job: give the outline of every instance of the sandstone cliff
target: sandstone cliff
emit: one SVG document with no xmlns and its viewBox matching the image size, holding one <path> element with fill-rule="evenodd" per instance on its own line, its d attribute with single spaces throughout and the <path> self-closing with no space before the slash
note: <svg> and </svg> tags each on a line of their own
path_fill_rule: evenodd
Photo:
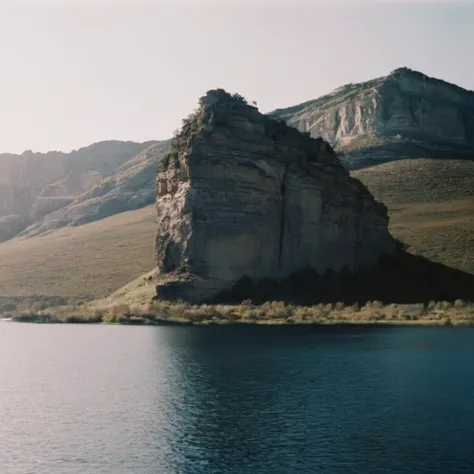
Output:
<svg viewBox="0 0 474 474">
<path fill-rule="evenodd" d="M 374 264 L 383 255 L 393 251 L 394 243 L 387 230 L 388 218 L 385 206 L 375 201 L 372 195 L 358 180 L 351 178 L 329 145 L 321 139 L 314 139 L 285 124 L 268 118 L 238 95 L 232 96 L 220 89 L 208 92 L 200 101 L 199 108 L 183 122 L 183 128 L 175 138 L 171 152 L 163 159 L 157 178 L 158 235 L 156 241 L 156 259 L 162 275 L 157 287 L 157 298 L 170 299 L 181 298 L 193 301 L 209 300 L 244 276 L 256 279 L 271 277 L 284 277 L 304 268 L 312 268 L 321 274 L 330 269 L 339 272 L 343 270 L 355 271 L 359 266 Z"/>
<path fill-rule="evenodd" d="M 347 167 L 361 167 L 371 162 L 390 161 L 396 159 L 423 157 L 428 158 L 474 158 L 474 92 L 459 87 L 406 68 L 399 68 L 387 76 L 359 84 L 348 84 L 323 97 L 292 107 L 271 112 L 270 117 L 283 119 L 301 131 L 309 131 L 312 136 L 325 138 L 338 152 L 343 152 L 342 160 Z"/>
</svg>

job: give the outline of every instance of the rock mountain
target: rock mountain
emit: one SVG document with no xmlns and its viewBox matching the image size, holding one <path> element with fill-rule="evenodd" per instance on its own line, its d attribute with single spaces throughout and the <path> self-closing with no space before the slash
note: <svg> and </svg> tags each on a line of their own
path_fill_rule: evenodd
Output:
<svg viewBox="0 0 474 474">
<path fill-rule="evenodd" d="M 325 138 L 341 155 L 341 159 L 348 168 L 358 168 L 371 164 L 407 158 L 474 158 L 474 93 L 457 86 L 406 68 L 399 68 L 385 77 L 358 84 L 349 84 L 339 88 L 329 94 L 293 107 L 276 110 L 268 115 L 282 120 L 302 131 L 308 131 L 312 136 Z"/>
<path fill-rule="evenodd" d="M 137 208 L 155 202 L 154 172 L 157 160 L 166 150 L 169 145 L 168 141 L 138 143 L 130 142 L 108 141 L 97 143 L 70 153 L 52 152 L 44 154 L 27 151 L 20 155 L 6 154 L 0 155 L 0 242 L 20 233 L 30 236 L 60 227 L 92 221 L 126 210 Z"/>
<path fill-rule="evenodd" d="M 263 115 L 240 96 L 219 89 L 208 92 L 200 101 L 199 108 L 183 122 L 183 128 L 175 138 L 170 152 L 162 159 L 157 178 L 158 232 L 156 242 L 156 259 L 162 275 L 157 287 L 157 296 L 161 299 L 182 299 L 199 302 L 211 299 L 246 275 L 253 279 L 286 277 L 299 270 L 310 268 L 322 273 L 328 270 L 339 272 L 345 269 L 352 272 L 361 266 L 376 263 L 382 255 L 391 253 L 396 246 L 387 229 L 388 221 L 386 206 L 377 202 L 361 182 L 349 176 L 329 144 Z"/>
</svg>

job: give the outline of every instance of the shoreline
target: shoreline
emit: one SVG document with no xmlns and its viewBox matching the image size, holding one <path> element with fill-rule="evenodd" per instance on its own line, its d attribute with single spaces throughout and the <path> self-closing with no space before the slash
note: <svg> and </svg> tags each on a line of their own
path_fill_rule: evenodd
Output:
<svg viewBox="0 0 474 474">
<path fill-rule="evenodd" d="M 385 304 L 380 301 L 368 301 L 362 307 L 358 304 L 346 305 L 342 302 L 334 303 L 321 303 L 309 306 L 291 304 L 280 301 L 268 301 L 262 304 L 254 304 L 250 301 L 245 301 L 240 304 L 206 304 L 194 305 L 182 302 L 172 302 L 161 300 L 132 305 L 123 304 L 111 299 L 104 299 L 78 305 L 57 306 L 39 310 L 33 309 L 3 314 L 13 322 L 45 324 L 112 324 L 142 326 L 239 326 L 368 326 L 372 327 L 427 326 L 474 326 L 474 303 L 457 300 L 453 303 L 445 301 L 422 304 Z"/>
<path fill-rule="evenodd" d="M 119 321 L 99 321 L 81 320 L 67 321 L 56 319 L 13 317 L 15 318 L 0 318 L 0 322 L 6 322 L 24 324 L 55 325 L 82 325 L 141 326 L 156 327 L 160 326 L 189 327 L 215 327 L 219 326 L 230 327 L 242 326 L 253 327 L 306 327 L 310 326 L 317 327 L 348 327 L 371 328 L 392 327 L 390 328 L 405 327 L 474 327 L 474 319 L 461 320 L 439 319 L 403 320 L 382 320 L 378 321 L 364 320 L 333 320 L 301 321 L 295 322 L 291 321 L 277 320 L 247 321 L 228 321 L 224 320 L 208 321 L 199 322 L 186 320 L 151 320 L 145 321 L 141 320 Z"/>
</svg>

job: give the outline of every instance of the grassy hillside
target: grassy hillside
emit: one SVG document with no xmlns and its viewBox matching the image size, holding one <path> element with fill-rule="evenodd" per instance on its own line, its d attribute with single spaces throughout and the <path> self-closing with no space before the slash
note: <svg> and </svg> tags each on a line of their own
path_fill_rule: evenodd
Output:
<svg viewBox="0 0 474 474">
<path fill-rule="evenodd" d="M 377 198 L 385 203 L 388 207 L 391 219 L 390 228 L 394 236 L 410 245 L 409 251 L 436 261 L 474 274 L 474 161 L 454 160 L 417 159 L 392 162 L 356 171 L 351 174 L 362 180 Z"/>
<path fill-rule="evenodd" d="M 0 244 L 0 304 L 13 297 L 16 302 L 27 297 L 43 296 L 52 297 L 60 296 L 75 300 L 105 297 L 130 281 L 154 268 L 153 243 L 156 230 L 154 206 L 124 213 L 103 220 L 78 227 L 61 229 L 44 236 L 27 239 L 16 239 Z M 364 181 L 376 196 L 387 204 L 391 217 L 391 231 L 395 236 L 409 244 L 411 253 L 420 254 L 439 262 L 474 274 L 474 162 L 465 161 L 405 160 L 381 165 L 357 171 L 352 174 Z"/>
<path fill-rule="evenodd" d="M 0 297 L 22 297 L 40 295 L 51 297 L 60 296 L 77 299 L 86 299 L 106 296 L 132 279 L 153 268 L 153 241 L 156 230 L 154 205 L 139 210 L 122 213 L 103 220 L 78 227 L 61 229 L 44 236 L 28 239 L 16 239 L 0 244 Z"/>
</svg>

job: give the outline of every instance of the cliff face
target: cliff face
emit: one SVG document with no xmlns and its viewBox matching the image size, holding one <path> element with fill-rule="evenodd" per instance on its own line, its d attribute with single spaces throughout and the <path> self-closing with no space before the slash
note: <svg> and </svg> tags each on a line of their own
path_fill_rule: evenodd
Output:
<svg viewBox="0 0 474 474">
<path fill-rule="evenodd" d="M 375 263 L 382 254 L 390 253 L 394 248 L 394 243 L 387 230 L 388 219 L 385 206 L 375 201 L 367 189 L 357 180 L 350 177 L 329 145 L 321 139 L 313 139 L 282 122 L 271 120 L 246 103 L 240 96 L 231 96 L 222 90 L 214 90 L 201 99 L 199 109 L 183 122 L 183 128 L 176 138 L 171 151 L 163 160 L 157 179 L 158 233 L 156 243 L 156 259 L 162 275 L 157 288 L 158 298 L 168 299 L 181 298 L 193 301 L 208 300 L 232 285 L 244 275 L 254 279 L 269 277 L 285 277 L 302 268 L 312 268 L 322 273 L 329 269 L 340 271 L 346 268 L 353 271 L 361 265 Z"/>
<path fill-rule="evenodd" d="M 344 152 L 343 161 L 348 167 L 358 167 L 368 160 L 389 161 L 396 159 L 420 157 L 453 158 L 467 157 L 474 158 L 474 93 L 440 80 L 434 79 L 406 68 L 394 70 L 389 76 L 362 83 L 346 85 L 319 99 L 296 106 L 275 111 L 270 116 L 283 119 L 301 131 L 309 131 L 312 136 L 324 138 L 340 152 Z"/>
</svg>

